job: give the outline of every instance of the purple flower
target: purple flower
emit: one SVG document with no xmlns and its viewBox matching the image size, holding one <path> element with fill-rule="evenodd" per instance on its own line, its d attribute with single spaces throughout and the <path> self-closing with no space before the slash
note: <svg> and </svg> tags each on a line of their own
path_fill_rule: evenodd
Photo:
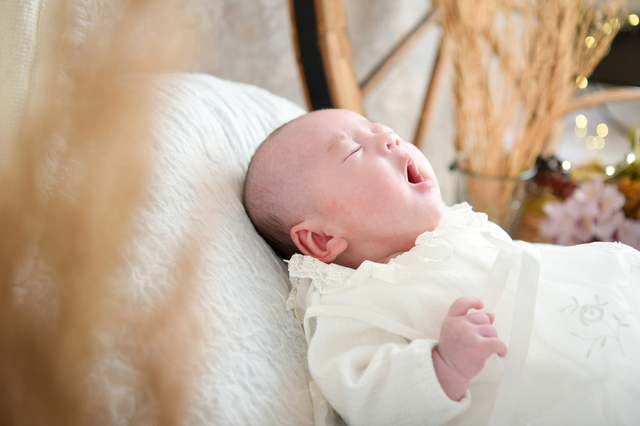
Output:
<svg viewBox="0 0 640 426">
<path fill-rule="evenodd" d="M 595 237 L 601 241 L 614 241 L 614 237 L 619 228 L 622 226 L 625 221 L 625 217 L 623 211 L 617 211 L 610 217 L 605 219 L 602 216 L 597 220 L 595 230 Z"/>
<path fill-rule="evenodd" d="M 626 198 L 618 189 L 615 185 L 605 185 L 604 189 L 601 194 L 600 205 L 601 214 L 601 218 L 605 218 L 607 219 L 613 217 L 617 213 L 619 213 L 624 206 L 626 202 Z"/>
<path fill-rule="evenodd" d="M 619 228 L 617 235 L 617 239 L 621 242 L 637 249 L 640 250 L 640 221 L 632 219 L 627 218 Z"/>
<path fill-rule="evenodd" d="M 555 243 L 567 245 L 589 242 L 594 240 L 607 241 L 614 241 L 616 236 L 624 234 L 624 238 L 633 239 L 636 231 L 634 227 L 627 225 L 624 231 L 620 231 L 626 220 L 622 209 L 626 201 L 624 196 L 615 185 L 605 184 L 601 178 L 582 183 L 564 202 L 548 203 L 544 206 L 546 217 L 541 228 L 541 234 L 549 238 Z"/>
<path fill-rule="evenodd" d="M 567 208 L 567 204 L 562 202 L 552 202 L 544 205 L 544 210 L 546 217 L 543 223 L 540 231 L 542 235 L 551 239 L 554 243 L 566 245 L 575 243 L 573 235 L 576 227 L 576 220 L 574 216 L 574 212 L 569 208 Z"/>
<path fill-rule="evenodd" d="M 613 185 L 605 185 L 600 195 L 601 196 L 599 201 L 600 213 L 596 220 L 596 228 L 595 237 L 602 241 L 614 241 L 614 237 L 619 227 L 625 222 L 625 217 L 622 209 L 626 203 L 626 199 L 622 193 L 620 193 L 617 187 Z"/>
<path fill-rule="evenodd" d="M 583 203 L 588 204 L 598 204 L 604 190 L 605 185 L 603 180 L 599 179 L 593 179 L 593 180 L 585 182 L 579 185 L 576 189 L 572 194 L 570 198 L 574 198 Z"/>
</svg>

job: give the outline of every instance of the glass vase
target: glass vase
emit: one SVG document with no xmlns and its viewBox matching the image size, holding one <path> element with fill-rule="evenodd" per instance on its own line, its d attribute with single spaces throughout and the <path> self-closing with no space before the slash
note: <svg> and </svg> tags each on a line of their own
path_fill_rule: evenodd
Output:
<svg viewBox="0 0 640 426">
<path fill-rule="evenodd" d="M 505 176 L 491 176 L 469 171 L 456 166 L 459 173 L 458 184 L 458 202 L 467 201 L 475 211 L 486 213 L 490 221 L 499 225 L 512 236 L 516 234 L 518 220 L 526 193 L 527 182 L 537 173 L 535 168 L 526 171 L 515 177 Z"/>
</svg>

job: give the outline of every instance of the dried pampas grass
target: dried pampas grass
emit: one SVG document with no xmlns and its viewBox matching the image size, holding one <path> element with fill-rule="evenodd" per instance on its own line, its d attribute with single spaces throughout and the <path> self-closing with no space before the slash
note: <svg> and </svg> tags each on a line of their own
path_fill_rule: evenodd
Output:
<svg viewBox="0 0 640 426">
<path fill-rule="evenodd" d="M 551 150 L 550 137 L 563 115 L 576 107 L 574 98 L 581 82 L 590 76 L 594 68 L 605 55 L 623 20 L 623 0 L 482 0 L 438 1 L 443 30 L 454 53 L 456 117 L 456 161 L 459 167 L 474 174 L 502 178 L 517 178 L 520 173 L 533 167 L 538 156 L 543 152 Z M 476 194 L 475 207 L 482 211 L 509 208 L 510 196 L 514 183 L 506 183 L 490 194 L 482 193 L 482 183 L 469 182 L 469 192 Z M 639 90 L 629 89 L 623 93 L 607 92 L 591 98 L 580 98 L 581 106 L 625 98 L 640 99 Z"/>
<path fill-rule="evenodd" d="M 109 405 L 90 386 L 90 372 L 99 354 L 98 337 L 123 328 L 133 329 L 134 337 L 148 350 L 130 354 L 141 375 L 149 405 L 154 407 L 145 420 L 151 424 L 170 425 L 179 423 L 186 408 L 191 382 L 189 368 L 197 357 L 198 322 L 193 309 L 193 264 L 197 259 L 198 247 L 185 247 L 173 289 L 165 304 L 153 312 L 128 317 L 117 309 L 122 294 L 114 283 L 116 271 L 123 266 L 125 249 L 136 233 L 134 218 L 143 203 L 149 170 L 151 115 L 155 105 L 144 89 L 127 87 L 120 80 L 123 73 L 183 70 L 194 45 L 185 35 L 191 34 L 180 19 L 180 2 L 164 1 L 124 0 L 118 3 L 118 18 L 106 25 L 87 21 L 92 8 L 111 6 L 116 2 L 59 3 L 66 23 L 53 47 L 61 53 L 56 64 L 45 64 L 57 70 L 49 88 L 53 96 L 34 96 L 25 119 L 10 162 L 0 170 L 0 386 L 0 417 L 3 425 L 61 425 L 109 423 L 100 413 Z M 18 294 L 16 283 L 33 291 Z"/>
</svg>

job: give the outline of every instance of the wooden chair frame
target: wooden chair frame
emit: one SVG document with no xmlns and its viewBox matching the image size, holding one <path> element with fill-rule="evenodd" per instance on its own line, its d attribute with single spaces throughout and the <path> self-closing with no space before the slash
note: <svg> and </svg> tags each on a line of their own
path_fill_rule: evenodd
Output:
<svg viewBox="0 0 640 426">
<path fill-rule="evenodd" d="M 425 14 L 415 26 L 397 43 L 389 54 L 360 82 L 356 79 L 350 41 L 348 35 L 343 0 L 289 0 L 294 45 L 304 91 L 309 109 L 314 110 L 325 108 L 345 108 L 364 114 L 363 99 L 383 78 L 391 68 L 403 58 L 437 20 L 437 11 L 433 8 Z M 434 65 L 413 142 L 420 148 L 428 127 L 430 117 L 437 99 L 437 93 L 443 73 L 444 65 L 449 59 L 443 36 Z"/>
</svg>

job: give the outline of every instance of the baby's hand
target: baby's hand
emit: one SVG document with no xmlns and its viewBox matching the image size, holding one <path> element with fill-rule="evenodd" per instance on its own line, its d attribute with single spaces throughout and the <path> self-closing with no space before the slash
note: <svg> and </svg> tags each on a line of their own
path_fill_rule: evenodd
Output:
<svg viewBox="0 0 640 426">
<path fill-rule="evenodd" d="M 493 314 L 476 312 L 467 314 L 470 309 L 481 309 L 485 306 L 482 301 L 475 297 L 468 296 L 457 299 L 450 308 L 441 328 L 440 342 L 433 352 L 434 367 L 439 381 L 446 394 L 453 400 L 460 400 L 464 395 L 471 379 L 481 371 L 487 360 L 494 352 L 503 358 L 507 352 L 507 346 L 497 337 L 497 331 L 493 325 L 494 319 Z"/>
</svg>

